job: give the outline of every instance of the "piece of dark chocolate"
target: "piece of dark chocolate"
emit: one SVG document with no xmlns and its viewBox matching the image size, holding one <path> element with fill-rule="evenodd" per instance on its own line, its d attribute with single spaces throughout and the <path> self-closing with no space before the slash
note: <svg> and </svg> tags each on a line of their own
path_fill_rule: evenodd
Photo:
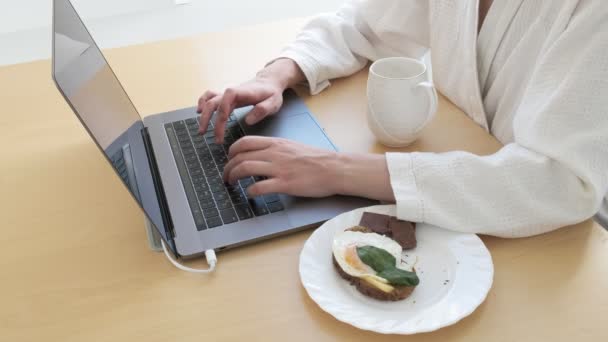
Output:
<svg viewBox="0 0 608 342">
<path fill-rule="evenodd" d="M 416 247 L 417 243 L 415 232 L 415 224 L 411 222 L 399 220 L 395 217 L 391 217 L 389 221 L 389 228 L 392 234 L 392 238 L 401 245 L 403 249 L 412 249 Z"/>
<path fill-rule="evenodd" d="M 378 214 L 376 213 L 364 212 L 361 218 L 359 225 L 366 227 L 370 229 L 374 232 L 383 235 L 390 235 L 389 220 L 392 218 L 388 215 Z"/>
</svg>

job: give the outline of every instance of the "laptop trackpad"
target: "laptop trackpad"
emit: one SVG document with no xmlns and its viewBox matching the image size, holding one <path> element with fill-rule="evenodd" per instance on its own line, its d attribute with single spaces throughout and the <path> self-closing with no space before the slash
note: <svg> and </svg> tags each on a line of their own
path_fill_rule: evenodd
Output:
<svg viewBox="0 0 608 342">
<path fill-rule="evenodd" d="M 308 145 L 324 149 L 336 150 L 314 119 L 307 112 L 296 114 L 280 111 L 280 112 L 267 118 L 261 122 L 253 126 L 249 126 L 242 120 L 241 125 L 247 135 L 255 135 L 286 138 Z"/>
</svg>

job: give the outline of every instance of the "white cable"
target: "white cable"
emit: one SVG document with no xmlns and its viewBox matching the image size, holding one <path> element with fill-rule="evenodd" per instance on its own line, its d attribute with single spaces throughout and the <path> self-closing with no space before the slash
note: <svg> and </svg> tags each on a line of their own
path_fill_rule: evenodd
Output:
<svg viewBox="0 0 608 342">
<path fill-rule="evenodd" d="M 217 262 L 217 258 L 215 253 L 213 249 L 206 250 L 205 253 L 206 260 L 209 266 L 209 269 L 194 269 L 183 265 L 177 262 L 169 253 L 164 240 L 161 239 L 162 247 L 163 247 L 163 251 L 168 260 L 177 268 L 183 271 L 194 273 L 209 273 L 214 271 Z"/>
</svg>

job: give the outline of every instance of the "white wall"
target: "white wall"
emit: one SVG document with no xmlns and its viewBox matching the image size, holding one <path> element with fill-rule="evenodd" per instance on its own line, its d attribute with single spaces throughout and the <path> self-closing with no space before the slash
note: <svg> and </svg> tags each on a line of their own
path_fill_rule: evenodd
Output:
<svg viewBox="0 0 608 342">
<path fill-rule="evenodd" d="M 0 0 L 0 33 L 12 32 L 37 28 L 46 27 L 51 25 L 51 16 L 52 0 Z M 84 18 L 92 19 L 139 12 L 172 7 L 174 2 L 173 0 L 74 0 L 73 2 L 78 8 Z"/>
<path fill-rule="evenodd" d="M 195 0 L 185 5 L 176 5 L 174 0 L 73 0 L 74 5 L 81 15 L 98 43 L 104 48 L 116 47 L 158 40 L 174 38 L 204 32 L 223 30 L 243 26 L 295 17 L 308 16 L 318 13 L 337 9 L 343 0 Z M 17 63 L 50 57 L 50 35 L 52 0 L 0 0 L 0 65 Z"/>
</svg>

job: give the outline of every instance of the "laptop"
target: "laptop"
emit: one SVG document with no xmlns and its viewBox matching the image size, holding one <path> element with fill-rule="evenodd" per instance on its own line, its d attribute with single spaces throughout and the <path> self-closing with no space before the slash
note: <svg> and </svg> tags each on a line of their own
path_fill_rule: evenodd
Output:
<svg viewBox="0 0 608 342">
<path fill-rule="evenodd" d="M 143 117 L 141 117 L 69 0 L 53 0 L 53 37 L 52 74 L 57 88 L 105 156 L 161 237 L 174 255 L 186 258 L 199 256 L 209 249 L 220 250 L 315 226 L 341 213 L 378 202 L 353 197 L 337 196 L 319 199 L 298 198 L 282 194 L 273 194 L 251 198 L 246 195 L 246 188 L 263 178 L 253 177 L 239 180 L 235 185 L 223 184 L 222 175 L 229 146 L 244 135 L 257 135 L 287 138 L 321 148 L 335 150 L 336 148 L 302 101 L 292 92 L 285 93 L 284 105 L 278 113 L 253 126 L 245 124 L 243 118 L 251 108 L 238 108 L 231 114 L 227 125 L 225 142 L 219 145 L 214 142 L 213 123 L 207 132 L 199 134 L 199 121 L 195 106 Z"/>
</svg>

